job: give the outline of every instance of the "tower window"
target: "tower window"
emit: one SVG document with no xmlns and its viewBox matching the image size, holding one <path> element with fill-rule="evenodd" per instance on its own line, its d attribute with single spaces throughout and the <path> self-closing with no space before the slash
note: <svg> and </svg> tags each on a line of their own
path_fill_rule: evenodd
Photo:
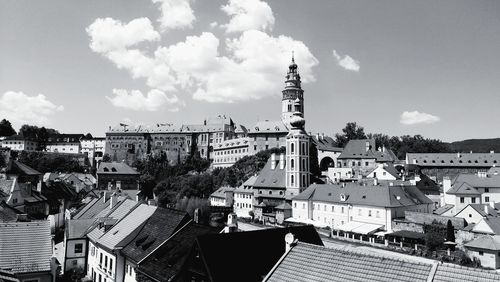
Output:
<svg viewBox="0 0 500 282">
<path fill-rule="evenodd" d="M 291 112 L 292 110 L 292 105 L 290 104 L 288 104 L 288 112 Z"/>
<path fill-rule="evenodd" d="M 290 165 L 292 170 L 293 168 L 294 170 L 294 159 L 291 159 Z"/>
<path fill-rule="evenodd" d="M 290 148 L 291 153 L 294 153 L 294 143 L 291 143 Z"/>
<path fill-rule="evenodd" d="M 291 185 L 294 185 L 294 177 L 295 176 L 291 175 L 291 179 L 290 179 L 291 181 Z"/>
</svg>

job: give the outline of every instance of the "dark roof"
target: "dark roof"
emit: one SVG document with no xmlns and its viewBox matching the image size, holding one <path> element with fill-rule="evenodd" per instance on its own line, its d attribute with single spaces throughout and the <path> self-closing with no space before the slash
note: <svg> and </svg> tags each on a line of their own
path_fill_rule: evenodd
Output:
<svg viewBox="0 0 500 282">
<path fill-rule="evenodd" d="M 218 234 L 199 236 L 197 240 L 199 249 L 207 268 L 209 275 L 211 281 L 233 281 L 236 276 L 238 281 L 261 281 L 279 259 L 285 253 L 285 242 L 284 238 L 287 233 L 292 233 L 299 241 L 322 246 L 323 244 L 318 234 L 313 226 L 300 226 L 283 228 L 267 229 L 254 231 Z"/>
<path fill-rule="evenodd" d="M 477 174 L 467 174 L 463 173 L 456 176 L 452 181 L 453 186 L 463 184 L 461 183 L 466 183 L 471 186 L 477 188 L 477 187 L 488 188 L 500 188 L 500 175 L 489 175 L 485 173 L 481 176 Z"/>
<path fill-rule="evenodd" d="M 379 152 L 375 147 L 375 139 L 361 139 L 359 140 L 350 140 L 346 145 L 344 149 L 340 155 L 339 155 L 338 159 L 376 159 L 377 162 L 392 162 L 398 160 L 394 153 L 390 149 L 384 148 Z"/>
<path fill-rule="evenodd" d="M 407 164 L 414 164 L 423 167 L 487 167 L 489 168 L 495 164 L 500 163 L 500 153 L 428 153 L 407 153 L 406 158 Z"/>
<path fill-rule="evenodd" d="M 391 236 L 400 238 L 417 239 L 424 239 L 426 234 L 413 231 L 405 230 L 400 230 L 392 233 L 386 234 L 386 236 Z"/>
<path fill-rule="evenodd" d="M 131 167 L 124 163 L 116 162 L 101 162 L 97 171 L 97 174 L 123 174 L 134 175 L 138 175 L 139 173 Z"/>
<path fill-rule="evenodd" d="M 316 145 L 317 149 L 318 150 L 323 151 L 342 152 L 344 148 L 338 147 L 337 147 L 335 142 L 332 137 L 324 136 L 317 136 L 313 135 L 311 141 Z"/>
<path fill-rule="evenodd" d="M 298 242 L 286 255 L 282 261 L 278 262 L 277 266 L 264 281 L 356 281 L 426 281 L 432 268 L 432 264 L 428 264 L 406 261 L 363 253 L 359 251 L 348 250 L 337 248 L 330 248 Z"/>
<path fill-rule="evenodd" d="M 440 207 L 433 212 L 434 214 L 441 215 L 446 212 L 453 208 L 455 206 L 451 204 L 447 204 L 445 205 Z"/>
<path fill-rule="evenodd" d="M 9 174 L 23 175 L 32 176 L 42 175 L 42 173 L 18 161 L 14 160 L 13 162 L 12 160 L 10 167 L 7 171 L 6 173 Z"/>
<path fill-rule="evenodd" d="M 10 206 L 4 201 L 0 201 L 0 222 L 8 222 L 17 221 L 18 214 L 23 214 L 20 211 Z"/>
<path fill-rule="evenodd" d="M 6 270 L 11 270 L 15 273 L 21 273 L 47 271 L 51 270 L 50 264 L 52 255 L 52 240 L 50 226 L 48 219 L 41 221 L 0 223 L 0 268 Z"/>
<path fill-rule="evenodd" d="M 191 252 L 195 243 L 197 237 L 201 235 L 219 233 L 220 230 L 217 230 L 210 227 L 190 222 L 184 226 L 165 242 L 146 257 L 144 259 L 139 265 L 137 272 L 142 273 L 159 281 L 169 281 L 178 274 L 186 263 L 187 259 Z M 195 265 L 190 265 L 189 267 L 195 267 Z"/>
<path fill-rule="evenodd" d="M 300 194 L 294 197 L 293 200 L 307 200 L 311 199 L 318 202 L 340 203 L 383 207 L 393 207 L 410 206 L 424 204 L 432 204 L 433 202 L 428 198 L 415 186 L 400 186 L 380 183 L 378 186 L 370 185 L 364 186 L 357 183 L 345 183 L 345 187 L 340 184 L 313 184 Z M 344 195 L 345 200 L 341 200 Z"/>
<path fill-rule="evenodd" d="M 91 218 L 89 219 L 75 219 L 69 220 L 67 221 L 66 234 L 66 238 L 68 239 L 72 239 L 83 238 L 86 233 L 88 230 L 96 220 L 97 219 Z"/>
<path fill-rule="evenodd" d="M 270 156 L 266 164 L 263 168 L 258 174 L 257 178 L 253 184 L 253 187 L 260 188 L 258 187 L 273 188 L 279 188 L 283 189 L 286 188 L 286 165 L 284 164 L 282 169 L 280 169 L 280 156 L 276 154 L 276 166 L 273 170 L 271 164 L 272 160 Z"/>
<path fill-rule="evenodd" d="M 164 242 L 181 227 L 189 221 L 190 219 L 189 215 L 185 212 L 166 208 L 157 208 L 134 239 L 122 249 L 122 254 L 129 259 L 137 263 L 140 261 Z"/>
<path fill-rule="evenodd" d="M 456 182 L 452 187 L 452 188 L 447 191 L 447 194 L 470 195 L 480 195 L 481 193 L 475 188 L 469 184 L 465 182 Z"/>
</svg>

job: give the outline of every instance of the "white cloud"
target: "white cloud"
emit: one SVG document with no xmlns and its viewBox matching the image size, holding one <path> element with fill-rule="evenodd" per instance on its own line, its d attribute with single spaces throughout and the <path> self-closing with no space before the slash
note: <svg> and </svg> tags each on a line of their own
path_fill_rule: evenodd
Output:
<svg viewBox="0 0 500 282">
<path fill-rule="evenodd" d="M 336 50 L 333 50 L 333 56 L 339 66 L 349 71 L 359 72 L 360 68 L 360 62 L 354 59 L 348 55 L 344 55 L 343 59 L 339 54 L 338 54 Z"/>
<path fill-rule="evenodd" d="M 64 106 L 58 106 L 48 100 L 45 95 L 41 94 L 34 96 L 28 96 L 22 92 L 6 91 L 0 98 L 0 116 L 5 118 L 18 125 L 27 124 L 35 124 L 46 125 L 50 123 L 49 117 L 58 112 L 64 110 Z"/>
<path fill-rule="evenodd" d="M 156 89 L 151 89 L 145 96 L 141 91 L 137 90 L 133 90 L 129 91 L 122 89 L 113 89 L 114 97 L 105 97 L 111 102 L 113 106 L 132 110 L 137 111 L 156 111 L 162 108 L 166 108 L 170 111 L 175 112 L 179 110 L 179 106 L 182 106 L 183 104 L 176 95 L 168 96 L 163 91 Z"/>
<path fill-rule="evenodd" d="M 408 112 L 410 111 L 406 111 L 401 114 L 400 123 L 403 124 L 407 125 L 424 124 L 431 124 L 440 121 L 440 117 L 436 116 L 430 114 L 417 111 Z"/>
<path fill-rule="evenodd" d="M 161 38 L 160 37 L 159 33 L 155 31 L 149 19 L 145 18 L 141 18 L 135 19 L 126 24 L 111 18 L 97 18 L 85 31 L 91 36 L 90 48 L 94 51 L 100 53 L 104 53 L 112 51 L 121 50 L 135 45 L 141 42 L 148 41 L 155 41 Z"/>
<path fill-rule="evenodd" d="M 218 24 L 215 20 L 214 22 L 211 22 L 209 26 L 210 26 L 211 30 L 212 29 L 218 26 Z"/>
<path fill-rule="evenodd" d="M 155 3 L 160 3 L 160 8 L 162 15 L 158 20 L 161 24 L 161 28 L 165 31 L 182 28 L 188 28 L 192 27 L 192 23 L 196 20 L 194 13 L 190 5 L 191 0 L 151 0 Z"/>
<path fill-rule="evenodd" d="M 221 7 L 221 10 L 231 17 L 229 23 L 222 25 L 228 33 L 233 32 L 240 32 L 254 29 L 263 31 L 268 30 L 272 30 L 275 20 L 272 10 L 267 3 L 259 0 L 229 0 L 228 4 Z"/>
</svg>

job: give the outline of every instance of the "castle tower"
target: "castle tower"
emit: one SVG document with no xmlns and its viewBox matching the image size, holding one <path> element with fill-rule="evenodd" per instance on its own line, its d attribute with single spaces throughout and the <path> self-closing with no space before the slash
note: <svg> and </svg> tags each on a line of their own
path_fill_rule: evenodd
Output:
<svg viewBox="0 0 500 282">
<path fill-rule="evenodd" d="M 282 120 L 286 126 L 290 129 L 290 120 L 296 111 L 297 112 L 301 113 L 301 116 L 304 117 L 304 107 L 303 92 L 304 92 L 301 88 L 301 83 L 300 76 L 298 72 L 298 67 L 294 60 L 294 56 L 292 54 L 292 60 L 287 73 L 285 83 L 285 87 L 282 91 Z"/>
<path fill-rule="evenodd" d="M 305 120 L 299 110 L 296 110 L 290 118 L 290 130 L 286 138 L 286 194 L 292 196 L 296 196 L 304 190 L 310 185 L 310 170 L 309 155 L 310 137 L 306 132 L 304 128 L 305 124 Z M 300 110 L 300 98 L 298 102 L 291 105 Z"/>
</svg>

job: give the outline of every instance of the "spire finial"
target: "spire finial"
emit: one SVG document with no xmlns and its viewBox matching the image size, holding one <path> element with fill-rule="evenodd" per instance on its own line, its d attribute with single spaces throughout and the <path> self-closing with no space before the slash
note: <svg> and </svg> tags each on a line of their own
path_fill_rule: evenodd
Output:
<svg viewBox="0 0 500 282">
<path fill-rule="evenodd" d="M 294 59 L 294 52 L 292 49 L 292 62 L 294 63 L 295 62 Z"/>
</svg>

